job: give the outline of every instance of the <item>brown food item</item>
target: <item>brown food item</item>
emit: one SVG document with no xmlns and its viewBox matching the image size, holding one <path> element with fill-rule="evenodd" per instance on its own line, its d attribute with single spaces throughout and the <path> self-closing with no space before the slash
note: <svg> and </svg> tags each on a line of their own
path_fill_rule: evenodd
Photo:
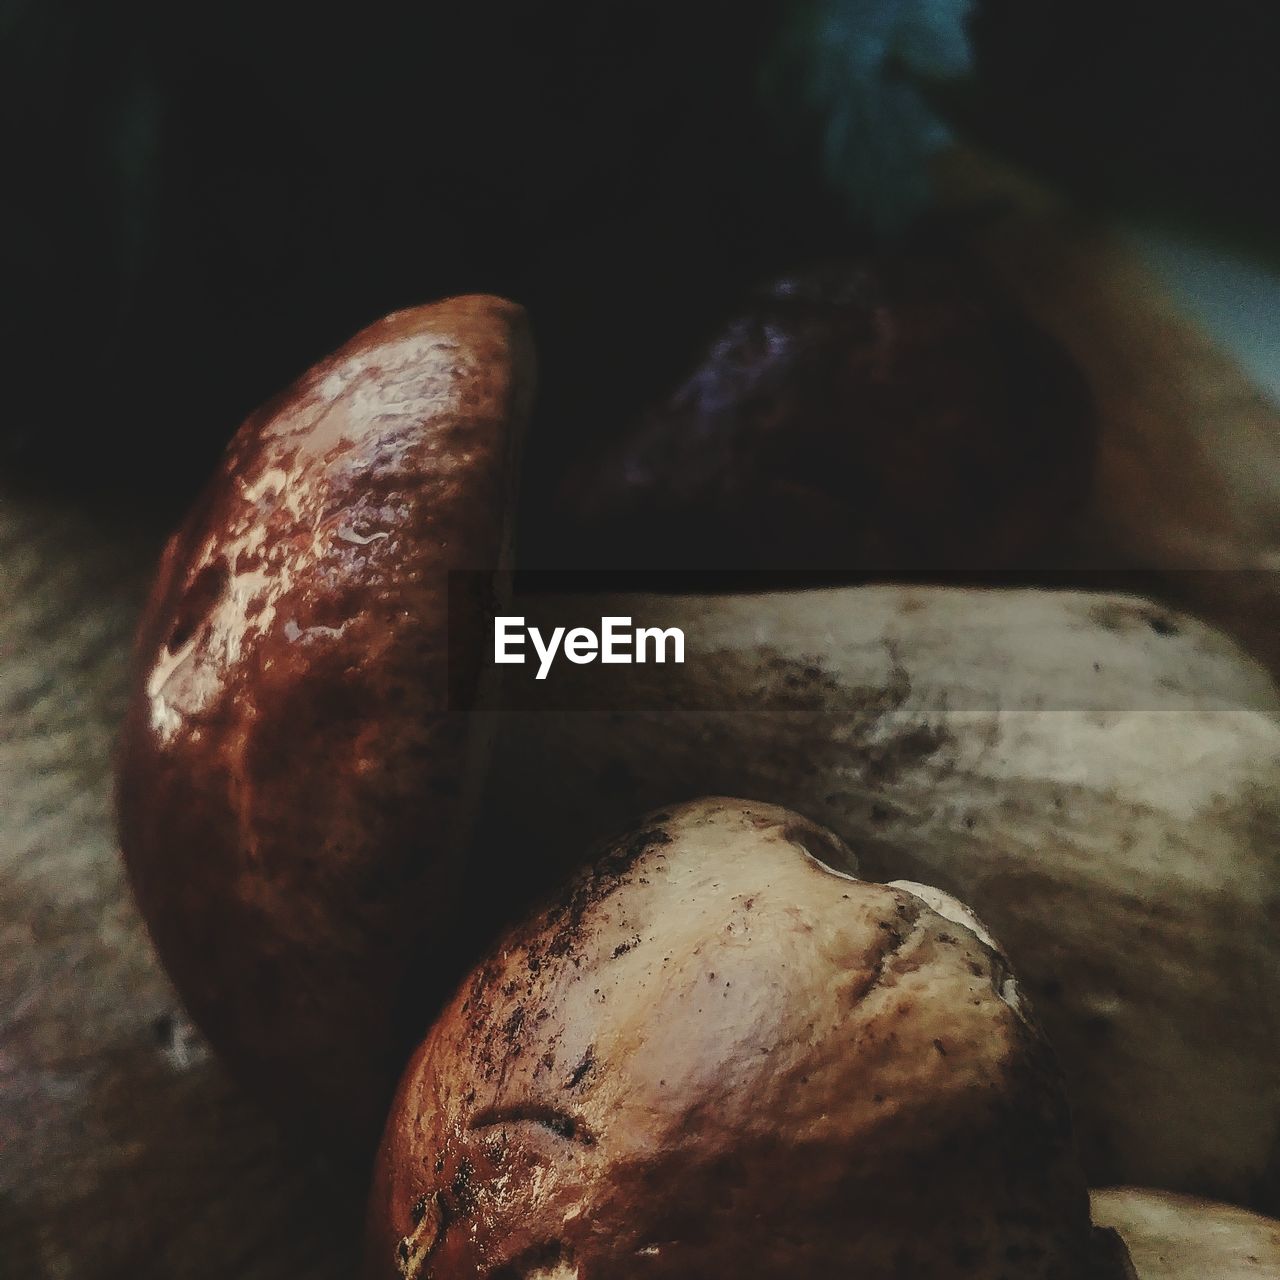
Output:
<svg viewBox="0 0 1280 1280">
<path fill-rule="evenodd" d="M 1276 1280 L 1280 1275 L 1280 1222 L 1233 1206 L 1162 1191 L 1127 1188 L 1116 1188 L 1093 1192 L 1092 1201 L 1095 1219 L 1118 1234 L 1128 1247 L 1138 1280 Z"/>
<path fill-rule="evenodd" d="M 1280 421 L 1280 404 L 1235 356 L 1206 331 L 1128 232 L 1104 214 L 1083 212 L 1078 203 L 985 154 L 957 147 L 939 158 L 940 194 L 950 208 L 946 216 L 964 229 L 968 248 L 1082 369 L 1095 398 L 1100 424 L 1094 492 L 1081 519 L 1080 561 L 1095 568 L 1146 580 L 1139 590 L 1160 595 L 1232 635 L 1280 677 Z"/>
<path fill-rule="evenodd" d="M 1086 386 L 1069 358 L 963 257 L 934 248 L 834 263 L 782 278 L 756 293 L 709 341 L 687 377 L 666 399 L 641 413 L 602 454 L 576 465 L 564 483 L 552 521 L 560 531 L 550 555 L 557 567 L 878 570 L 910 568 L 967 571 L 1030 566 L 1065 536 L 1072 515 L 1088 496 L 1095 444 L 1095 418 Z"/>
<path fill-rule="evenodd" d="M 1066 1073 L 1079 1145 L 1091 1183 L 1167 1186 L 1280 1214 L 1280 946 L 1276 887 L 1280 882 L 1280 690 L 1222 634 L 1146 599 L 1081 592 L 862 586 L 746 595 L 517 597 L 511 610 L 541 628 L 631 614 L 637 626 L 683 630 L 687 662 L 614 666 L 560 664 L 545 683 L 512 678 L 497 746 L 479 843 L 493 850 L 482 894 L 468 894 L 491 915 L 496 892 L 528 905 L 551 881 L 546 870 L 644 810 L 705 794 L 754 794 L 800 810 L 858 849 L 867 877 L 935 883 L 971 905 L 1001 938 L 1033 999 Z M 510 849 L 520 852 L 499 881 L 491 863 Z"/>
<path fill-rule="evenodd" d="M 195 1018 L 234 1067 L 288 1113 L 307 1115 L 320 1132 L 371 1145 L 405 1054 L 451 981 L 447 945 L 457 848 L 468 824 L 478 746 L 472 717 L 448 706 L 448 569 L 495 570 L 505 561 L 515 447 L 531 398 L 532 354 L 522 311 L 501 299 L 477 296 L 395 313 L 367 328 L 242 426 L 199 505 L 167 548 L 140 627 L 135 680 L 119 753 L 117 793 L 121 841 L 133 887 L 161 957 Z M 473 687 L 475 673 L 454 670 L 455 689 Z M 455 606 L 454 631 L 470 620 Z"/>
<path fill-rule="evenodd" d="M 611 845 L 551 906 L 508 935 L 462 985 L 405 1072 L 384 1138 L 371 1203 L 366 1276 L 447 1280 L 467 1276 L 618 1280 L 628 1277 L 927 1277 L 960 1280 L 1117 1280 L 1122 1274 L 1092 1227 L 1057 1066 L 1001 955 L 961 904 L 923 886 L 866 884 L 831 866 L 851 867 L 852 855 L 829 833 L 783 808 L 709 798 L 653 815 Z"/>
</svg>

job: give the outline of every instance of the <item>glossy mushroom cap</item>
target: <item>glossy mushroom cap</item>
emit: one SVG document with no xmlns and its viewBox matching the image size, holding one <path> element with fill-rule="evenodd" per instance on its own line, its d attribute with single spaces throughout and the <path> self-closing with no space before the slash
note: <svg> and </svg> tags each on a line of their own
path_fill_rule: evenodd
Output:
<svg viewBox="0 0 1280 1280">
<path fill-rule="evenodd" d="M 959 904 L 935 891 L 862 882 L 848 874 L 853 857 L 833 836 L 786 809 L 712 798 L 653 815 L 613 844 L 553 904 L 503 940 L 464 983 L 408 1066 L 385 1134 L 370 1209 L 367 1280 L 537 1277 L 580 1280 L 712 1276 L 761 1280 L 796 1276 L 930 1277 L 934 1280 L 1110 1280 L 1118 1274 L 1100 1261 L 1056 1065 L 1002 957 Z"/>
<path fill-rule="evenodd" d="M 478 748 L 471 719 L 449 697 L 475 687 L 474 648 L 456 642 L 482 615 L 449 603 L 449 569 L 497 570 L 506 556 L 516 444 L 532 398 L 532 354 L 523 313 L 511 303 L 480 295 L 396 313 L 366 329 L 243 424 L 195 511 L 167 546 L 137 641 L 137 671 L 118 759 L 119 834 L 135 893 L 162 958 L 196 1020 L 235 1069 L 286 1113 L 325 1133 L 372 1146 L 405 1053 L 456 976 L 447 946 L 457 847 L 466 828 Z M 450 672 L 450 627 L 462 659 Z"/>
</svg>

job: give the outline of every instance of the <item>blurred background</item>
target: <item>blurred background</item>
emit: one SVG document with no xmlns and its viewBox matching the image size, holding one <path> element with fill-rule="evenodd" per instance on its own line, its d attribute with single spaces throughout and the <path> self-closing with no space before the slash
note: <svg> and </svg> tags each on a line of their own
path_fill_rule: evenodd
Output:
<svg viewBox="0 0 1280 1280">
<path fill-rule="evenodd" d="M 459 291 L 497 290 L 530 307 L 543 356 L 542 449 L 573 449 L 612 430 L 624 411 L 671 377 L 721 305 L 756 277 L 909 231 L 928 210 L 927 159 L 954 137 L 1012 161 L 1077 201 L 1153 232 L 1152 253 L 1213 316 L 1260 297 L 1280 256 L 1280 190 L 1272 157 L 1280 116 L 1271 63 L 1280 41 L 1280 10 L 1262 0 L 1169 6 L 1131 0 L 761 0 L 735 4 L 370 4 L 339 14 L 280 0 L 178 9 L 148 1 L 6 0 L 0 8 L 0 129 L 7 168 L 0 203 L 0 345 L 10 397 L 0 425 L 0 464 L 42 486 L 118 495 L 176 514 L 244 414 L 357 329 L 388 309 Z"/>
</svg>

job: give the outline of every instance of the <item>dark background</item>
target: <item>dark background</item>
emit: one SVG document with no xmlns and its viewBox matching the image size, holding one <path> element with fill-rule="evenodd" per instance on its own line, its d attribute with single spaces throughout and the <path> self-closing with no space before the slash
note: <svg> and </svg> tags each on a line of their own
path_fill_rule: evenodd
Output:
<svg viewBox="0 0 1280 1280">
<path fill-rule="evenodd" d="M 31 482 L 175 515 L 243 415 L 380 312 L 458 291 L 489 290 L 514 296 L 531 309 L 542 358 L 539 441 L 562 449 L 610 430 L 620 403 L 666 382 L 724 294 L 758 273 L 861 243 L 867 231 L 817 159 L 821 123 L 761 94 L 785 27 L 805 5 L 766 0 L 737 4 L 402 4 L 379 0 L 340 13 L 280 0 L 191 7 L 129 1 L 7 0 L 0 9 L 0 128 L 7 165 L 0 204 L 0 339 L 8 401 L 0 420 L 0 464 Z M 1280 127 L 1273 61 L 1280 41 L 1280 7 L 1261 0 L 1223 0 L 1212 6 L 1093 0 L 978 0 L 971 23 L 976 75 L 933 92 L 958 134 L 1011 157 L 1086 201 L 1171 222 L 1276 257 L 1280 204 L 1272 152 Z"/>
</svg>

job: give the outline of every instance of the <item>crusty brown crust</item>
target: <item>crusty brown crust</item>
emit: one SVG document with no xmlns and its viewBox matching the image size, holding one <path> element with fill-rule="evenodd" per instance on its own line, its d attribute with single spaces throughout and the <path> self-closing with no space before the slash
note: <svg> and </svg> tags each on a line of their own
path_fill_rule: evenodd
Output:
<svg viewBox="0 0 1280 1280">
<path fill-rule="evenodd" d="M 135 892 L 162 958 L 197 1020 L 234 1066 L 290 1111 L 318 1116 L 322 1131 L 374 1137 L 399 1066 L 400 1021 L 414 1012 L 419 1035 L 441 977 L 406 992 L 408 964 L 429 974 L 449 924 L 454 852 L 466 820 L 471 722 L 449 703 L 449 569 L 497 570 L 503 557 L 515 447 L 531 398 L 532 354 L 522 311 L 501 299 L 477 296 L 395 313 L 367 328 L 243 424 L 199 505 L 169 544 L 140 627 L 135 683 L 118 756 L 118 810 L 122 845 Z M 453 671 L 454 689 L 469 689 L 475 673 Z"/>
<path fill-rule="evenodd" d="M 933 1280 L 1112 1280 L 1121 1273 L 1098 1262 L 1057 1067 L 1000 954 L 971 931 L 960 908 L 941 916 L 910 887 L 870 884 L 829 868 L 853 859 L 834 837 L 785 809 L 715 798 L 652 815 L 613 844 L 548 908 L 507 937 L 462 985 L 403 1077 L 383 1142 L 370 1209 L 367 1279 L 501 1277 L 624 1280 L 628 1277 L 929 1277 Z"/>
</svg>

